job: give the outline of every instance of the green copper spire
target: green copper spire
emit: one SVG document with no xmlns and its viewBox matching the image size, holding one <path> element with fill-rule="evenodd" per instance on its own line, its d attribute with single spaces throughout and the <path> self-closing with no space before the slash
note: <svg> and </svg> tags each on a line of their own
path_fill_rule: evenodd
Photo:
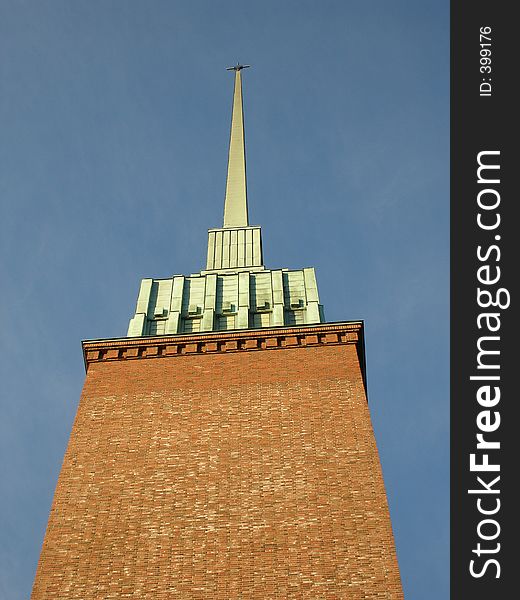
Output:
<svg viewBox="0 0 520 600">
<path fill-rule="evenodd" d="M 246 329 L 254 329 L 288 325 L 298 325 L 324 322 L 322 307 L 320 303 L 314 269 L 269 269 L 264 266 L 260 225 L 249 225 L 248 216 L 241 72 L 247 65 L 238 64 L 228 69 L 235 72 L 233 104 L 223 227 L 209 229 L 206 269 L 188 276 L 176 275 L 169 278 L 142 279 L 135 314 L 129 323 L 128 336 L 132 337 Z"/>
<path fill-rule="evenodd" d="M 241 70 L 250 66 L 238 64 L 227 69 L 235 72 L 235 78 L 231 128 L 225 200 L 224 215 L 224 228 L 248 227 L 247 189 L 246 176 L 245 143 L 242 93 Z"/>
</svg>

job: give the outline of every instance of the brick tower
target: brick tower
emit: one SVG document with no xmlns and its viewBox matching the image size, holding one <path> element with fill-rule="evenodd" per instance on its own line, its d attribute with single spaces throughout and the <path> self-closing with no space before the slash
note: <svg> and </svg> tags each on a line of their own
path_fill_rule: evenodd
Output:
<svg viewBox="0 0 520 600">
<path fill-rule="evenodd" d="M 403 599 L 384 485 L 366 398 L 362 322 L 325 323 L 313 269 L 269 269 L 264 266 L 260 227 L 248 225 L 241 72 L 242 64 L 231 68 L 235 78 L 223 228 L 209 230 L 206 269 L 193 275 L 143 280 L 127 337 L 83 342 L 87 373 L 81 399 L 57 486 L 32 593 L 33 600 L 170 599 L 228 600 L 233 599 Z"/>
</svg>

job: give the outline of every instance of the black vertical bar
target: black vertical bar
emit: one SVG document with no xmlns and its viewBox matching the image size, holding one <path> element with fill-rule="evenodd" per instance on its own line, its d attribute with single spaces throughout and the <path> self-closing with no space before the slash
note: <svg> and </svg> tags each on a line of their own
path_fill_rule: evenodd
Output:
<svg viewBox="0 0 520 600">
<path fill-rule="evenodd" d="M 514 490 L 520 468 L 516 465 L 519 454 L 516 407 L 520 399 L 514 376 L 520 369 L 519 352 L 514 347 L 517 321 L 513 322 L 518 299 L 516 282 L 520 272 L 520 231 L 515 217 L 520 201 L 519 193 L 513 187 L 520 169 L 515 163 L 520 157 L 513 142 L 519 119 L 518 94 L 513 91 L 518 83 L 517 25 L 512 14 L 514 3 L 497 1 L 453 0 L 451 9 L 451 404 L 451 599 L 494 600 L 519 596 L 516 578 L 520 568 L 517 564 L 516 515 L 520 499 Z M 500 448 L 478 447 L 477 433 L 482 435 L 481 441 L 500 443 Z M 500 168 L 483 168 L 478 178 L 479 154 L 481 163 Z M 500 470 L 484 471 L 485 456 L 492 467 Z M 469 468 L 472 453 L 476 470 Z M 485 306 L 489 300 L 497 305 Z"/>
</svg>

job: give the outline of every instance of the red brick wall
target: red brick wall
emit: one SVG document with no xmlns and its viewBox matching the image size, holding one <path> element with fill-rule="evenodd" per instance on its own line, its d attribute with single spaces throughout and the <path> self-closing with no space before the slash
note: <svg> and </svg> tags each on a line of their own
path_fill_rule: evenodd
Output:
<svg viewBox="0 0 520 600">
<path fill-rule="evenodd" d="M 312 599 L 401 599 L 402 594 L 384 487 L 355 345 L 343 344 L 91 363 L 55 495 L 33 591 L 32 599 L 231 599 L 305 598 Z"/>
</svg>

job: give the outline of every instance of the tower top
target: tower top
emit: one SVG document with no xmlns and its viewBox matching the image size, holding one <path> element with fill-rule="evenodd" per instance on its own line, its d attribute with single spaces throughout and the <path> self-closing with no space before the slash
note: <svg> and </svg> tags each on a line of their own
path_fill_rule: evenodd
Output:
<svg viewBox="0 0 520 600">
<path fill-rule="evenodd" d="M 269 269 L 264 266 L 260 225 L 249 225 L 246 179 L 245 143 L 242 92 L 241 71 L 250 65 L 237 64 L 227 69 L 234 72 L 234 87 L 223 227 L 209 229 L 206 269 L 188 276 L 178 275 L 165 279 L 142 279 L 135 315 L 129 323 L 128 336 L 132 337 L 261 328 L 289 325 L 315 324 L 324 322 L 322 307 L 320 303 L 314 269 Z"/>
<path fill-rule="evenodd" d="M 249 225 L 248 217 L 247 194 L 245 149 L 245 141 L 241 75 L 241 70 L 250 66 L 238 64 L 227 69 L 235 72 L 235 78 L 232 113 L 226 188 L 224 208 L 224 228 L 245 227 Z"/>
</svg>

